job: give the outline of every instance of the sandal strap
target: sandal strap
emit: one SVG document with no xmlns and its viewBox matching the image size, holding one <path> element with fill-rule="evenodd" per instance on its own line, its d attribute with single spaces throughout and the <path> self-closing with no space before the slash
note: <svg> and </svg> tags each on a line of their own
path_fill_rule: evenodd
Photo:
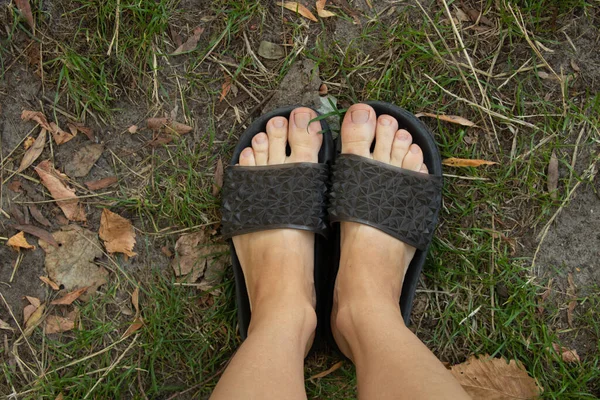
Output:
<svg viewBox="0 0 600 400">
<path fill-rule="evenodd" d="M 222 211 L 222 233 L 227 238 L 238 235 L 266 230 L 287 228 L 311 231 L 325 236 L 329 228 L 326 219 L 326 198 L 329 168 L 325 163 L 297 163 L 255 167 L 235 166 L 227 168 L 224 181 Z"/>
<path fill-rule="evenodd" d="M 338 157 L 333 168 L 332 180 L 333 184 L 330 196 L 329 217 L 331 221 L 352 221 L 372 226 L 420 250 L 425 250 L 432 239 L 441 206 L 443 177 L 408 170 L 356 155 L 344 154 Z"/>
</svg>

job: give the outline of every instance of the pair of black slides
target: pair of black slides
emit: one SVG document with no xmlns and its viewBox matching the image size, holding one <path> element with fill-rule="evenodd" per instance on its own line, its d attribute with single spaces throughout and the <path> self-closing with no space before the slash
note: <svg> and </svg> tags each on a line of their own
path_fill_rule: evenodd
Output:
<svg viewBox="0 0 600 400">
<path fill-rule="evenodd" d="M 318 320 L 315 344 L 328 343 L 335 347 L 330 328 L 330 318 L 335 280 L 339 262 L 339 221 L 354 221 L 372 226 L 416 248 L 416 253 L 409 266 L 403 283 L 400 305 L 404 320 L 408 324 L 417 284 L 437 222 L 441 206 L 442 176 L 441 158 L 432 133 L 410 112 L 389 103 L 371 101 L 365 103 L 373 107 L 377 115 L 388 114 L 397 120 L 400 128 L 406 129 L 413 136 L 413 142 L 421 147 L 429 174 L 411 171 L 359 156 L 338 154 L 339 143 L 335 143 L 325 121 L 321 120 L 322 132 L 324 136 L 317 163 L 301 163 L 253 167 L 236 166 L 243 149 L 251 146 L 252 137 L 261 132 L 265 132 L 267 121 L 276 116 L 288 117 L 295 106 L 277 109 L 260 117 L 241 136 L 225 174 L 222 208 L 222 230 L 225 237 L 271 229 L 290 228 L 316 232 L 314 277 L 316 287 Z M 233 244 L 230 240 L 235 281 L 239 328 L 242 339 L 246 338 L 251 316 L 250 306 L 242 269 Z"/>
</svg>

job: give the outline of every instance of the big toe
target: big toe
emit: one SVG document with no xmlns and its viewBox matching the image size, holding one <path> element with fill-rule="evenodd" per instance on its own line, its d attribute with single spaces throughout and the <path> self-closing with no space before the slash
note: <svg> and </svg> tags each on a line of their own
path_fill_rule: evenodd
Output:
<svg viewBox="0 0 600 400">
<path fill-rule="evenodd" d="M 323 140 L 321 123 L 313 120 L 317 117 L 317 113 L 312 109 L 304 107 L 300 107 L 293 110 L 290 115 L 288 127 L 288 141 L 290 146 L 291 152 L 286 162 L 290 163 L 295 162 L 318 162 L 318 154 Z"/>
<path fill-rule="evenodd" d="M 375 137 L 375 133 L 377 120 L 376 114 L 373 108 L 368 105 L 359 103 L 350 107 L 346 113 L 341 127 L 342 147 L 342 153 L 347 154 L 353 154 L 365 157 L 371 157 L 370 151 L 371 145 Z"/>
</svg>

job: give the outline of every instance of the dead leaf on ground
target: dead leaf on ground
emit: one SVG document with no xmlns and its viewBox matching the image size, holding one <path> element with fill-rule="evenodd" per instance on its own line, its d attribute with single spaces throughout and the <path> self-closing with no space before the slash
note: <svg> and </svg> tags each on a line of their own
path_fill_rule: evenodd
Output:
<svg viewBox="0 0 600 400">
<path fill-rule="evenodd" d="M 87 186 L 89 190 L 97 190 L 105 188 L 117 183 L 118 179 L 115 175 L 110 177 L 104 178 L 98 180 L 85 182 L 86 187 Z"/>
<path fill-rule="evenodd" d="M 477 23 L 478 20 L 480 23 L 489 27 L 493 27 L 494 25 L 490 19 L 483 15 L 477 10 L 470 8 L 466 8 L 466 12 L 473 23 Z"/>
<path fill-rule="evenodd" d="M 86 292 L 89 287 L 83 287 L 81 288 L 76 290 L 68 293 L 66 294 L 62 297 L 51 302 L 52 305 L 70 305 L 84 293 Z"/>
<path fill-rule="evenodd" d="M 52 129 L 43 113 L 39 112 L 40 111 L 23 110 L 22 114 L 21 115 L 21 119 L 24 121 L 34 121 L 40 125 L 40 126 L 48 131 L 51 131 Z"/>
<path fill-rule="evenodd" d="M 216 164 L 215 169 L 214 176 L 214 180 L 212 192 L 213 196 L 217 196 L 219 192 L 223 185 L 223 179 L 224 169 L 222 161 L 223 160 L 219 157 Z"/>
<path fill-rule="evenodd" d="M 35 249 L 35 246 L 34 246 L 27 242 L 23 231 L 21 231 L 9 238 L 7 242 L 6 241 L 6 245 L 11 246 L 14 250 L 18 250 L 22 248 L 25 249 Z"/>
<path fill-rule="evenodd" d="M 42 225 L 49 227 L 51 224 L 43 215 L 36 205 L 32 204 L 31 203 L 28 207 L 31 215 L 36 221 Z"/>
<path fill-rule="evenodd" d="M 129 133 L 134 134 L 137 132 L 138 128 L 138 126 L 137 125 L 133 125 L 129 127 L 128 130 Z"/>
<path fill-rule="evenodd" d="M 176 55 L 194 50 L 195 50 L 199 41 L 201 35 L 204 31 L 204 27 L 198 27 L 194 29 L 193 34 L 189 37 L 187 41 L 178 47 L 172 55 Z"/>
<path fill-rule="evenodd" d="M 6 322 L 0 319 L 0 329 L 4 330 L 8 330 L 13 331 L 15 330 Z"/>
<path fill-rule="evenodd" d="M 325 11 L 325 7 L 327 0 L 317 0 L 316 3 L 316 7 L 318 16 L 322 18 L 327 18 L 336 16 L 336 14 L 330 11 L 326 10 Z"/>
<path fill-rule="evenodd" d="M 133 322 L 128 328 L 123 335 L 122 338 L 125 338 L 131 335 L 137 331 L 144 326 L 144 322 L 142 318 L 143 317 L 136 317 Z"/>
<path fill-rule="evenodd" d="M 36 308 L 36 310 L 32 312 L 25 322 L 24 336 L 29 337 L 33 331 L 42 321 L 44 316 L 45 306 L 43 303 L 41 306 Z"/>
<path fill-rule="evenodd" d="M 303 5 L 297 2 L 291 1 L 286 2 L 278 2 L 277 5 L 281 6 L 302 16 L 314 22 L 318 22 L 317 18 Z"/>
<path fill-rule="evenodd" d="M 177 277 L 178 275 L 180 281 L 191 283 L 197 281 L 201 276 L 203 279 L 199 288 L 202 290 L 210 290 L 219 283 L 222 276 L 222 272 L 229 262 L 225 254 L 228 247 L 225 245 L 210 243 L 204 231 L 200 231 L 195 233 L 183 235 L 178 239 L 175 248 L 175 258 L 172 260 L 171 265 Z"/>
<path fill-rule="evenodd" d="M 425 116 L 435 118 L 443 121 L 452 123 L 457 124 L 463 126 L 472 127 L 477 125 L 475 123 L 465 118 L 459 116 L 438 114 L 422 112 L 415 115 L 418 118 Z"/>
<path fill-rule="evenodd" d="M 51 334 L 65 332 L 74 329 L 75 325 L 75 321 L 77 317 L 77 311 L 72 311 L 65 317 L 54 315 L 47 316 L 45 322 L 45 334 Z"/>
<path fill-rule="evenodd" d="M 179 135 L 187 133 L 193 130 L 191 126 L 181 123 L 174 121 L 170 123 L 172 124 L 166 126 L 166 132 L 173 131 Z"/>
<path fill-rule="evenodd" d="M 322 378 L 329 375 L 337 370 L 343 365 L 343 361 L 336 362 L 333 366 L 326 370 L 320 373 L 314 375 L 309 378 L 310 380 Z"/>
<path fill-rule="evenodd" d="M 469 17 L 462 9 L 458 8 L 456 8 L 456 10 L 455 14 L 458 21 L 465 22 L 470 22 L 470 18 Z"/>
<path fill-rule="evenodd" d="M 258 54 L 262 57 L 266 59 L 272 60 L 276 60 L 285 57 L 285 52 L 284 47 L 278 44 L 263 40 L 259 44 Z"/>
<path fill-rule="evenodd" d="M 174 255 L 173 254 L 167 246 L 163 246 L 162 248 L 161 246 L 161 251 L 166 257 L 170 258 Z"/>
<path fill-rule="evenodd" d="M 571 328 L 573 327 L 573 311 L 577 305 L 576 294 L 576 286 L 575 286 L 572 273 L 568 273 L 567 279 L 568 281 L 567 295 L 570 299 L 567 310 L 567 319 L 568 323 Z"/>
<path fill-rule="evenodd" d="M 576 62 L 572 59 L 570 60 L 570 64 L 572 68 L 575 72 L 580 72 L 580 68 Z"/>
<path fill-rule="evenodd" d="M 21 172 L 27 168 L 36 160 L 37 160 L 43 151 L 45 145 L 47 132 L 46 130 L 42 128 L 41 132 L 35 140 L 32 145 L 25 153 L 18 169 L 17 172 Z"/>
<path fill-rule="evenodd" d="M 57 284 L 47 277 L 43 276 L 40 276 L 39 279 L 50 286 L 53 290 L 57 291 L 61 288 Z"/>
<path fill-rule="evenodd" d="M 49 123 L 51 129 L 50 130 L 51 133 L 57 145 L 60 145 L 65 143 L 73 139 L 75 136 L 61 129 L 56 123 L 52 122 Z"/>
<path fill-rule="evenodd" d="M 14 180 L 9 183 L 6 186 L 8 189 L 16 193 L 22 193 L 23 191 L 21 187 L 21 182 L 17 180 Z"/>
<path fill-rule="evenodd" d="M 101 216 L 99 234 L 104 242 L 107 251 L 111 254 L 117 252 L 125 254 L 130 257 L 136 256 L 136 253 L 132 251 L 136 242 L 134 229 L 130 221 L 107 209 L 104 209 Z"/>
<path fill-rule="evenodd" d="M 563 361 L 567 363 L 578 363 L 582 362 L 576 350 L 563 347 L 555 343 L 552 344 L 554 350 L 559 354 L 560 354 Z"/>
<path fill-rule="evenodd" d="M 75 152 L 72 159 L 65 165 L 65 171 L 68 176 L 73 177 L 86 177 L 96 162 L 101 156 L 105 146 L 102 144 L 91 143 L 84 146 Z"/>
<path fill-rule="evenodd" d="M 47 188 L 54 199 L 57 199 L 56 203 L 61 209 L 66 217 L 72 221 L 86 221 L 86 216 L 82 205 L 80 205 L 74 190 L 67 187 L 63 181 L 65 181 L 67 177 L 52 166 L 50 160 L 44 160 L 35 167 L 35 170 L 41 178 L 43 185 Z"/>
<path fill-rule="evenodd" d="M 491 358 L 487 355 L 478 358 L 472 355 L 465 363 L 452 366 L 450 371 L 459 382 L 468 394 L 474 399 L 498 400 L 513 399 L 533 399 L 538 397 L 542 391 L 535 380 L 529 376 L 522 363 L 518 361 L 512 360 L 508 363 L 502 358 Z"/>
<path fill-rule="evenodd" d="M 23 310 L 23 323 L 26 323 L 27 321 L 31 316 L 39 307 L 32 304 L 28 304 L 30 305 L 25 306 Z"/>
<path fill-rule="evenodd" d="M 149 118 L 147 121 L 147 128 L 156 131 L 163 130 L 170 133 L 184 134 L 190 132 L 193 128 L 185 124 L 177 122 L 165 117 L 161 118 Z"/>
<path fill-rule="evenodd" d="M 83 287 L 89 286 L 88 293 L 93 293 L 98 287 L 107 282 L 108 272 L 94 263 L 94 259 L 103 255 L 97 234 L 74 224 L 52 234 L 60 246 L 56 248 L 50 246 L 44 241 L 40 239 L 39 244 L 46 253 L 45 265 L 50 279 L 59 285 L 63 285 L 66 290 L 74 290 Z"/>
<path fill-rule="evenodd" d="M 40 299 L 37 298 L 32 296 L 25 296 L 25 297 L 29 302 L 29 303 L 37 308 L 38 307 L 42 304 L 41 303 Z"/>
<path fill-rule="evenodd" d="M 63 393 L 59 393 L 59 395 L 54 399 L 57 400 L 64 400 L 64 396 Z"/>
<path fill-rule="evenodd" d="M 30 136 L 28 137 L 27 137 L 23 143 L 25 150 L 27 150 L 32 146 L 35 141 L 36 140 L 32 137 Z"/>
<path fill-rule="evenodd" d="M 471 159 L 451 158 L 447 158 L 442 161 L 443 165 L 454 167 L 478 167 L 484 165 L 492 165 L 499 164 L 496 162 L 489 161 L 478 159 Z"/>
<path fill-rule="evenodd" d="M 13 226 L 15 229 L 23 231 L 44 240 L 53 246 L 58 247 L 58 243 L 49 232 L 41 228 L 31 225 L 26 225 L 21 224 Z"/>
<path fill-rule="evenodd" d="M 553 150 L 550 159 L 548 166 L 547 179 L 547 187 L 550 194 L 551 198 L 555 199 L 558 196 L 556 191 L 558 186 L 559 173 L 558 168 L 558 161 L 555 150 Z"/>
<path fill-rule="evenodd" d="M 222 85 L 222 88 L 220 97 L 219 102 L 223 101 L 229 92 L 231 88 L 231 77 L 227 75 Z"/>
<path fill-rule="evenodd" d="M 136 316 L 139 316 L 140 312 L 139 305 L 139 287 L 136 287 L 133 292 L 131 296 L 131 302 L 135 310 L 136 314 Z"/>
<path fill-rule="evenodd" d="M 92 129 L 79 122 L 70 122 L 72 123 L 67 123 L 67 125 L 73 136 L 77 135 L 78 131 L 84 134 L 90 141 L 94 141 L 95 139 L 94 134 Z"/>
<path fill-rule="evenodd" d="M 34 29 L 34 20 L 31 9 L 30 5 L 29 0 L 15 0 L 15 3 L 17 7 L 23 16 L 26 20 L 31 29 Z"/>
<path fill-rule="evenodd" d="M 551 293 L 552 291 L 552 286 L 554 278 L 551 278 L 548 283 L 548 285 L 545 291 L 541 294 L 540 299 L 538 302 L 537 310 L 538 308 L 538 313 L 541 314 L 544 312 L 545 308 L 543 304 Z"/>
</svg>

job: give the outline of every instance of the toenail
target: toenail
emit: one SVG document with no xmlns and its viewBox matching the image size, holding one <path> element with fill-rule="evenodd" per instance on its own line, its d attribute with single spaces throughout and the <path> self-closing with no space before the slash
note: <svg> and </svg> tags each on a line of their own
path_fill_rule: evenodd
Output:
<svg viewBox="0 0 600 400">
<path fill-rule="evenodd" d="M 410 134 L 407 132 L 399 132 L 397 136 L 398 141 L 399 140 L 406 141 L 410 139 Z"/>
<path fill-rule="evenodd" d="M 264 135 L 256 135 L 254 139 L 257 144 L 261 144 L 265 143 L 266 139 L 266 136 Z"/>
<path fill-rule="evenodd" d="M 285 122 L 283 118 L 277 118 L 273 120 L 273 123 L 274 127 L 279 128 L 283 128 L 285 124 Z"/>
<path fill-rule="evenodd" d="M 416 146 L 411 146 L 410 151 L 413 153 L 419 153 L 420 149 L 419 147 L 415 145 Z"/>
<path fill-rule="evenodd" d="M 369 119 L 370 112 L 367 110 L 356 110 L 351 112 L 351 118 L 353 123 L 357 123 L 359 124 L 366 123 Z"/>
<path fill-rule="evenodd" d="M 303 112 L 299 112 L 294 114 L 294 120 L 296 127 L 300 128 L 301 129 L 306 129 L 308 126 L 311 119 L 311 114 L 309 113 Z"/>
<path fill-rule="evenodd" d="M 384 117 L 385 118 L 380 118 L 379 123 L 383 126 L 390 126 L 392 122 L 390 118 Z"/>
</svg>

